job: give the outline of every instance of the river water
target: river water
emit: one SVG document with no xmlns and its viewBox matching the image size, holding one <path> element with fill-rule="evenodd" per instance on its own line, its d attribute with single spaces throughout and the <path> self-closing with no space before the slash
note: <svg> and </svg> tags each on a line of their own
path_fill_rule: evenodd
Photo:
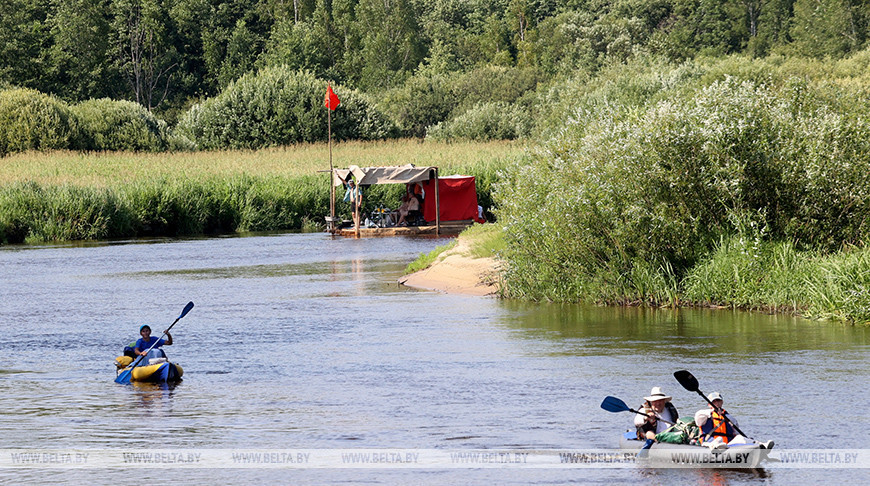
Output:
<svg viewBox="0 0 870 486">
<path fill-rule="evenodd" d="M 321 234 L 272 234 L 222 238 L 141 240 L 77 245 L 0 247 L 0 449 L 100 450 L 301 449 L 473 450 L 614 449 L 632 419 L 629 413 L 608 413 L 598 406 L 606 395 L 615 395 L 636 408 L 652 386 L 662 386 L 684 415 L 705 406 L 700 397 L 681 388 L 672 375 L 678 369 L 692 370 L 705 393 L 720 391 L 745 433 L 760 439 L 776 439 L 777 449 L 868 449 L 868 328 L 751 313 L 705 310 L 662 311 L 520 303 L 410 289 L 395 284 L 407 263 L 446 240 L 401 238 L 336 240 Z M 573 469 L 543 468 L 276 469 L 223 467 L 190 469 L 154 466 L 146 468 L 0 468 L 0 483 L 97 483 L 176 481 L 199 483 L 547 484 L 569 482 L 593 483 L 708 484 L 863 482 L 867 469 L 776 469 L 752 471 L 650 469 L 641 466 Z M 114 384 L 113 360 L 146 322 L 159 335 L 190 300 L 196 307 L 171 330 L 176 344 L 165 349 L 170 358 L 185 368 L 184 381 L 173 387 Z"/>
</svg>

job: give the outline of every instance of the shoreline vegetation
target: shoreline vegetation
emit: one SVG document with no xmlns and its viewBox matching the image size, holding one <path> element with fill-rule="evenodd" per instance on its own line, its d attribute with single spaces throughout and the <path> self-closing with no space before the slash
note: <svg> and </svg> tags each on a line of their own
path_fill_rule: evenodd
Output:
<svg viewBox="0 0 870 486">
<path fill-rule="evenodd" d="M 25 152 L 0 158 L 0 243 L 38 243 L 48 241 L 103 239 L 142 236 L 172 236 L 279 230 L 317 231 L 323 227 L 323 218 L 329 211 L 329 176 L 323 171 L 329 168 L 329 152 L 325 142 L 271 149 L 166 153 L 98 152 Z M 499 169 L 522 152 L 522 145 L 516 142 L 448 143 L 404 139 L 388 141 L 336 143 L 333 147 L 334 166 L 403 165 L 408 163 L 439 166 L 443 174 L 465 174 L 477 177 L 481 201 L 488 209 L 492 203 L 489 197 Z M 381 204 L 398 204 L 402 188 L 397 186 L 374 186 L 365 194 L 363 211 L 368 211 Z M 339 202 L 338 215 L 349 210 Z"/>
<path fill-rule="evenodd" d="M 870 102 L 870 48 L 845 57 L 825 60 L 776 55 L 760 58 L 739 55 L 678 61 L 642 55 L 541 82 L 532 79 L 504 105 L 478 106 L 475 116 L 451 118 L 457 124 L 440 131 L 452 144 L 428 136 L 424 141 L 347 142 L 336 146 L 335 165 L 432 164 L 476 177 L 480 204 L 495 215 L 501 247 L 493 253 L 501 263 L 499 295 L 520 300 L 659 307 L 712 306 L 794 313 L 805 317 L 870 323 Z M 328 177 L 315 173 L 328 167 L 325 143 L 257 151 L 181 152 L 156 154 L 49 152 L 27 152 L 0 158 L 0 239 L 5 243 L 308 228 L 317 228 L 328 207 Z M 214 147 L 245 147 L 247 143 L 282 145 L 264 135 L 313 135 L 304 121 L 323 108 L 322 95 L 306 75 L 287 85 L 281 69 L 232 85 L 226 94 L 185 119 L 186 132 L 196 144 L 244 126 L 244 139 L 214 139 Z M 242 110 L 222 119 L 223 106 L 235 99 L 256 100 L 259 107 L 276 107 L 257 87 L 272 86 L 283 96 L 303 88 L 311 100 L 305 113 Z M 389 120 L 427 124 L 433 103 L 446 98 L 431 84 L 406 86 L 427 93 L 390 106 L 413 111 Z M 362 94 L 352 112 L 374 139 L 391 130 Z M 373 187 L 366 194 L 364 212 L 399 199 L 401 187 Z M 55 106 L 33 94 L 13 93 L 7 106 L 29 106 Z M 522 72 L 499 69 L 505 86 Z M 481 142 L 491 136 L 519 138 L 521 142 Z M 298 121 L 270 129 L 274 117 Z M 95 141 L 102 125 L 95 124 L 85 132 Z M 32 140 L 11 130 L 8 141 Z M 522 120 L 523 130 L 501 130 Z M 318 156 L 293 155 L 313 147 Z M 467 91 L 460 106 L 479 94 Z M 460 85 L 445 84 L 445 94 Z"/>
<path fill-rule="evenodd" d="M 793 312 L 806 317 L 864 323 L 870 321 L 870 109 L 867 98 L 870 87 L 870 49 L 846 59 L 824 61 L 782 57 L 706 59 L 677 64 L 647 60 L 602 70 L 596 77 L 564 88 L 572 100 L 573 114 L 556 133 L 528 152 L 523 160 L 504 169 L 496 199 L 498 222 L 504 228 L 505 296 L 524 300 L 660 307 L 690 305 Z"/>
<path fill-rule="evenodd" d="M 863 249 L 844 252 L 833 255 L 801 254 L 788 244 L 770 245 L 763 249 L 746 247 L 748 241 L 732 240 L 723 243 L 711 257 L 703 262 L 688 275 L 683 282 L 676 283 L 672 289 L 673 300 L 661 303 L 624 299 L 617 302 L 595 301 L 580 301 L 595 305 L 643 306 L 672 308 L 689 307 L 730 309 L 795 315 L 809 319 L 837 321 L 855 324 L 870 325 L 870 251 Z M 502 228 L 497 224 L 473 225 L 449 243 L 420 256 L 408 265 L 399 283 L 410 287 L 471 295 L 507 297 L 504 278 L 506 264 L 500 256 L 505 244 Z"/>
</svg>

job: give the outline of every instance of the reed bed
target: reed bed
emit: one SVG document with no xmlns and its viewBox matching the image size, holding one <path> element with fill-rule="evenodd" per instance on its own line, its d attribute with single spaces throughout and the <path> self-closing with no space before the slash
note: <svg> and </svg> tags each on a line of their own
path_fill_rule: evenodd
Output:
<svg viewBox="0 0 870 486">
<path fill-rule="evenodd" d="M 161 153 L 105 152 L 86 153 L 69 151 L 29 152 L 14 154 L 0 159 L 0 185 L 29 181 L 50 185 L 70 185 L 92 187 L 110 187 L 130 182 L 154 179 L 181 180 L 243 175 L 257 177 L 268 176 L 301 177 L 329 169 L 329 149 L 326 143 L 314 143 L 256 150 L 226 150 L 222 151 Z M 409 163 L 419 166 L 436 165 L 447 173 L 456 168 L 476 168 L 487 171 L 502 166 L 504 161 L 519 154 L 524 147 L 519 143 L 505 142 L 463 142 L 449 143 L 404 139 L 389 141 L 335 143 L 332 149 L 334 167 L 403 165 Z"/>
<path fill-rule="evenodd" d="M 113 238 L 136 236 L 176 236 L 247 231 L 299 229 L 316 230 L 329 208 L 329 176 L 320 172 L 329 168 L 329 150 L 327 144 L 309 144 L 253 151 L 230 151 L 187 153 L 119 153 L 27 152 L 0 159 L 0 242 L 11 243 Z M 489 191 L 497 177 L 497 170 L 522 152 L 522 145 L 502 142 L 484 143 L 440 143 L 400 140 L 385 142 L 353 142 L 337 144 L 333 147 L 333 162 L 336 167 L 407 164 L 439 166 L 443 174 L 465 173 L 479 177 L 482 202 L 491 201 Z M 401 187 L 395 186 L 375 186 L 369 191 L 365 207 L 399 199 Z"/>
</svg>

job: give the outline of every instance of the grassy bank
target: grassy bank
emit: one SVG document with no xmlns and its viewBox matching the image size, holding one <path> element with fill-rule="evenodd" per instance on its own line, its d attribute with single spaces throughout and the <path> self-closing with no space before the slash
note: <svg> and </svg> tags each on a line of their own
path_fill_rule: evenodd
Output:
<svg viewBox="0 0 870 486">
<path fill-rule="evenodd" d="M 44 152 L 29 152 L 0 158 L 0 242 L 9 243 L 111 238 L 137 236 L 168 236 L 247 231 L 316 228 L 329 208 L 328 175 L 316 172 L 329 167 L 327 144 L 311 144 L 283 148 L 254 151 L 229 151 L 169 154 Z M 477 176 L 480 200 L 487 208 L 491 203 L 490 192 L 498 170 L 523 150 L 520 145 L 508 143 L 422 143 L 412 140 L 361 143 L 337 143 L 333 148 L 333 162 L 336 167 L 379 165 L 436 165 L 446 174 L 463 173 Z M 399 202 L 400 186 L 375 186 L 365 196 L 366 209 L 384 203 Z M 339 211 L 348 209 L 340 204 Z"/>
<path fill-rule="evenodd" d="M 441 254 L 455 247 L 460 237 L 467 245 L 469 250 L 469 256 L 473 258 L 497 258 L 500 252 L 504 250 L 505 244 L 504 235 L 499 225 L 494 224 L 474 224 L 460 234 L 458 238 L 436 248 L 430 252 L 420 256 L 406 267 L 405 274 L 413 273 L 427 268 L 433 264 Z"/>
<path fill-rule="evenodd" d="M 507 170 L 496 197 L 500 225 L 505 228 L 505 286 L 508 297 L 530 300 L 661 306 L 690 304 L 791 311 L 804 315 L 867 322 L 866 248 L 870 239 L 870 106 L 866 101 L 870 80 L 866 75 L 870 54 L 865 52 L 841 61 L 730 58 L 673 63 L 651 60 L 603 69 L 597 76 L 565 82 L 561 98 L 572 100 L 561 123 L 553 124 L 552 137 Z"/>
</svg>

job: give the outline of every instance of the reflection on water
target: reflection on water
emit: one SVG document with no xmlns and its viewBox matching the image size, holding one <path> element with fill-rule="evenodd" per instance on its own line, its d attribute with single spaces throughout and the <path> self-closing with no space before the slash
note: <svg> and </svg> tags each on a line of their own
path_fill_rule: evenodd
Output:
<svg viewBox="0 0 870 486">
<path fill-rule="evenodd" d="M 765 353 L 798 352 L 810 350 L 837 350 L 844 346 L 870 344 L 870 327 L 811 321 L 791 316 L 708 309 L 657 309 L 583 306 L 567 304 L 533 305 L 515 302 L 508 302 L 503 305 L 512 312 L 504 320 L 511 326 L 527 330 L 536 336 L 561 342 L 572 341 L 582 342 L 582 346 L 566 349 L 560 345 L 560 351 L 607 354 L 609 348 L 619 352 L 627 347 L 655 351 L 677 357 L 695 357 L 733 359 L 743 357 L 754 357 Z"/>
<path fill-rule="evenodd" d="M 482 448 L 612 448 L 633 417 L 605 412 L 599 408 L 603 396 L 616 395 L 635 407 L 652 386 L 663 386 L 683 415 L 706 406 L 697 395 L 681 389 L 671 374 L 680 368 L 694 372 L 704 392 L 719 390 L 747 433 L 787 448 L 868 448 L 863 407 L 843 407 L 857 401 L 855 391 L 868 388 L 868 328 L 807 321 L 790 317 L 714 310 L 651 310 L 520 303 L 415 290 L 395 284 L 408 262 L 444 241 L 412 239 L 334 239 L 318 234 L 290 234 L 235 238 L 163 240 L 132 244 L 26 247 L 0 247 L 0 350 L 0 449 L 7 448 Z M 608 470 L 344 470 L 294 471 L 292 483 L 532 484 L 557 482 L 738 484 L 758 482 L 789 484 L 832 479 L 830 472 L 779 470 L 770 473 L 633 469 Z M 113 360 L 145 322 L 162 331 L 185 304 L 192 299 L 197 305 L 172 331 L 175 342 L 166 353 L 185 370 L 184 381 L 174 386 L 114 384 Z M 129 481 L 129 471 L 48 471 L 15 471 L 15 482 Z M 197 471 L 205 482 L 286 482 L 286 471 L 218 469 Z M 136 470 L 142 481 L 188 480 L 188 470 Z M 852 470 L 836 471 L 836 480 L 857 481 Z"/>
</svg>

